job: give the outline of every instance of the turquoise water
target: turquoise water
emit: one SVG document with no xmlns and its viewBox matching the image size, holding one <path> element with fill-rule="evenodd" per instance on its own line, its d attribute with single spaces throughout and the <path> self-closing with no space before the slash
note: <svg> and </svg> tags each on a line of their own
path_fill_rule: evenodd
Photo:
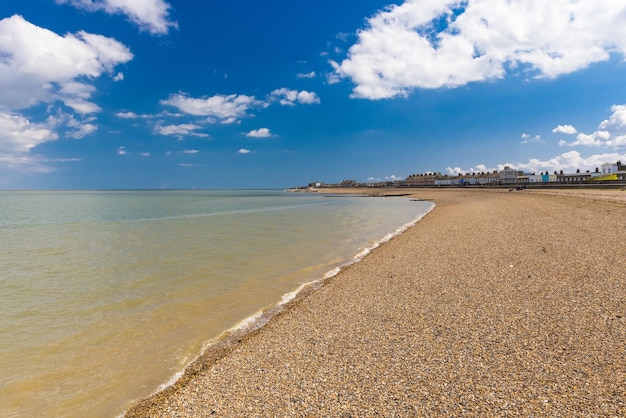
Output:
<svg viewBox="0 0 626 418">
<path fill-rule="evenodd" d="M 117 416 L 133 401 L 147 396 L 167 382 L 202 352 L 208 342 L 263 309 L 279 302 L 283 296 L 349 262 L 428 212 L 433 204 L 401 198 L 326 197 L 322 195 L 276 191 L 119 191 L 35 192 L 0 192 L 0 416 Z"/>
</svg>

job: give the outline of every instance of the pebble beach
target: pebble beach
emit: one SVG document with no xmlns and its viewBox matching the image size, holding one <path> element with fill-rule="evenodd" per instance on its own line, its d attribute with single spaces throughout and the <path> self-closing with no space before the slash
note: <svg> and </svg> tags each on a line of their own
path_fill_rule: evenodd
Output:
<svg viewBox="0 0 626 418">
<path fill-rule="evenodd" d="M 268 313 L 268 323 L 246 335 L 232 335 L 215 344 L 191 366 L 177 383 L 128 409 L 126 417 L 374 416 L 397 417 L 426 416 L 626 416 L 626 191 L 536 191 L 411 189 L 409 198 L 433 201 L 437 207 L 418 223 L 315 288 L 308 289 L 278 312 Z"/>
</svg>

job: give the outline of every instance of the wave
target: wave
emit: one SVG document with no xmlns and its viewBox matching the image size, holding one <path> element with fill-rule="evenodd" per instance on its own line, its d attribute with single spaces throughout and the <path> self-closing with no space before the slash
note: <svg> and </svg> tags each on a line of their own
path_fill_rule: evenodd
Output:
<svg viewBox="0 0 626 418">
<path fill-rule="evenodd" d="M 340 273 L 342 269 L 361 261 L 376 248 L 383 244 L 400 235 L 418 222 L 434 209 L 436 205 L 430 201 L 430 206 L 421 213 L 413 220 L 399 227 L 394 231 L 386 235 L 379 240 L 375 241 L 371 246 L 361 250 L 346 262 L 337 266 L 326 272 L 323 276 L 301 284 L 295 290 L 285 293 L 278 302 L 271 306 L 262 309 L 245 318 L 232 327 L 226 330 L 216 337 L 205 342 L 200 354 L 190 361 L 187 361 L 183 369 L 177 372 L 166 382 L 159 386 L 150 396 L 157 394 L 176 384 L 185 374 L 186 370 L 204 354 L 217 344 L 229 337 L 235 338 L 239 341 L 244 336 L 265 326 L 276 314 L 280 312 L 289 304 L 293 301 L 304 295 L 305 291 L 314 291 L 326 281 Z"/>
</svg>

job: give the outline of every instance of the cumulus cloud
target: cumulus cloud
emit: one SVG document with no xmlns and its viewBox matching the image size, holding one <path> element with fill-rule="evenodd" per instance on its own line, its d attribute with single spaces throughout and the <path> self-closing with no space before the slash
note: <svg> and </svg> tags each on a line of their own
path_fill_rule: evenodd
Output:
<svg viewBox="0 0 626 418">
<path fill-rule="evenodd" d="M 89 118 L 85 120 L 80 121 L 76 119 L 72 116 L 68 116 L 67 119 L 66 126 L 71 129 L 67 134 L 67 136 L 76 139 L 81 139 L 90 134 L 97 131 L 98 127 L 92 123 L 96 118 Z"/>
<path fill-rule="evenodd" d="M 115 114 L 118 118 L 123 119 L 152 119 L 158 117 L 168 117 L 172 116 L 177 117 L 182 115 L 179 114 L 172 114 L 167 112 L 163 112 L 157 115 L 151 114 L 138 114 L 131 111 L 125 112 L 118 112 Z"/>
<path fill-rule="evenodd" d="M 297 74 L 297 78 L 303 79 L 312 79 L 316 77 L 316 75 L 315 71 L 312 71 L 308 73 L 303 73 Z"/>
<path fill-rule="evenodd" d="M 53 166 L 55 162 L 77 161 L 73 158 L 48 159 L 41 155 L 34 154 L 34 150 L 38 145 L 57 140 L 60 136 L 59 132 L 69 138 L 80 139 L 96 131 L 98 127 L 92 123 L 96 118 L 88 118 L 80 121 L 72 115 L 60 112 L 55 115 L 48 116 L 45 121 L 37 123 L 31 121 L 26 117 L 17 113 L 0 112 L 0 165 L 6 169 L 20 169 L 41 172 L 48 172 L 54 170 Z"/>
<path fill-rule="evenodd" d="M 285 88 L 281 88 L 273 91 L 270 95 L 270 101 L 278 101 L 282 105 L 293 106 L 297 103 L 304 104 L 319 104 L 320 100 L 316 93 L 303 90 L 301 91 L 293 90 Z"/>
<path fill-rule="evenodd" d="M 268 128 L 258 128 L 260 129 L 252 130 L 246 134 L 247 137 L 258 138 L 267 138 L 273 136 Z"/>
<path fill-rule="evenodd" d="M 167 136 L 171 135 L 176 136 L 180 139 L 185 136 L 204 137 L 208 137 L 209 135 L 205 133 L 196 132 L 196 130 L 202 129 L 202 126 L 194 124 L 186 124 L 168 125 L 164 125 L 158 124 L 155 128 L 155 130 L 158 134 Z"/>
<path fill-rule="evenodd" d="M 101 108 L 88 101 L 95 90 L 93 86 L 77 79 L 92 79 L 100 76 L 104 73 L 111 73 L 116 65 L 127 62 L 134 57 L 128 48 L 114 39 L 81 31 L 75 34 L 68 34 L 61 36 L 51 31 L 32 24 L 19 15 L 0 20 L 0 104 L 0 108 L 15 110 L 28 108 L 42 102 L 49 103 L 59 100 L 80 113 L 95 113 Z"/>
<path fill-rule="evenodd" d="M 251 151 L 247 149 L 241 148 L 238 152 L 238 154 L 248 154 L 252 152 L 253 151 Z"/>
<path fill-rule="evenodd" d="M 5 171 L 18 171 L 32 173 L 32 172 L 45 173 L 53 171 L 53 168 L 50 160 L 40 155 L 6 155 L 0 152 L 0 172 Z M 0 184 L 3 184 L 3 187 L 11 187 L 11 183 L 5 182 L 7 179 L 0 175 Z M 55 160 L 56 162 L 79 161 L 75 159 L 64 159 L 62 160 Z"/>
<path fill-rule="evenodd" d="M 550 78 L 582 69 L 593 63 L 608 60 L 612 53 L 626 55 L 626 27 L 623 23 L 626 12 L 626 3 L 612 0 L 555 0 L 547 2 L 540 0 L 515 1 L 487 0 L 407 0 L 399 5 L 392 5 L 368 19 L 366 28 L 358 32 L 358 40 L 349 50 L 346 59 L 341 62 L 330 62 L 335 71 L 328 80 L 336 83 L 337 77 L 351 79 L 356 85 L 353 90 L 353 98 L 381 99 L 408 95 L 413 88 L 452 88 L 472 82 L 502 78 L 508 73 L 528 71 L 533 76 Z"/>
<path fill-rule="evenodd" d="M 457 166 L 455 167 L 446 167 L 445 172 L 450 175 L 467 174 L 467 173 L 472 174 L 485 173 L 492 172 L 495 168 L 490 169 L 485 164 L 479 164 L 475 166 L 467 169 L 463 169 Z"/>
<path fill-rule="evenodd" d="M 169 114 L 168 116 L 190 115 L 205 118 L 198 123 L 216 123 L 227 124 L 238 123 L 242 118 L 253 115 L 249 112 L 255 109 L 266 108 L 273 103 L 278 103 L 282 105 L 293 106 L 297 104 L 320 104 L 320 98 L 313 92 L 292 90 L 282 88 L 275 90 L 267 96 L 266 101 L 258 100 L 253 96 L 233 94 L 229 95 L 218 94 L 210 97 L 192 97 L 184 93 L 172 94 L 166 99 L 160 101 L 160 105 L 173 107 L 179 110 L 182 114 Z M 118 113 L 118 117 L 125 118 L 135 118 L 140 117 L 130 111 L 123 113 Z M 264 128 L 255 133 L 263 135 L 267 133 Z"/>
<path fill-rule="evenodd" d="M 182 93 L 172 95 L 167 99 L 159 101 L 162 105 L 171 106 L 176 108 L 182 112 L 190 115 L 206 117 L 209 123 L 232 123 L 246 115 L 249 109 L 260 106 L 264 106 L 264 103 L 256 100 L 254 96 L 238 95 L 217 95 L 209 97 L 194 98 Z"/>
<path fill-rule="evenodd" d="M 384 179 L 378 178 L 380 177 L 375 177 L 371 176 L 367 178 L 368 183 L 369 182 L 379 182 L 383 181 L 392 182 L 403 180 L 403 178 L 395 175 L 394 173 L 393 175 L 389 176 L 385 176 Z"/>
<path fill-rule="evenodd" d="M 82 114 L 88 114 L 102 111 L 100 107 L 94 103 L 87 101 L 96 90 L 94 86 L 88 84 L 72 81 L 63 84 L 60 88 L 59 92 L 61 96 L 65 97 L 64 101 L 67 106 L 71 108 L 76 112 Z"/>
<path fill-rule="evenodd" d="M 22 157 L 26 154 L 33 148 L 40 144 L 58 139 L 58 135 L 52 128 L 51 123 L 36 124 L 38 123 L 32 123 L 26 118 L 20 115 L 0 112 L 0 153 L 6 157 L 13 155 Z"/>
<path fill-rule="evenodd" d="M 563 140 L 559 142 L 559 145 L 599 147 L 603 147 L 619 149 L 626 149 L 626 105 L 615 105 L 611 107 L 612 113 L 610 117 L 599 124 L 597 130 L 590 134 L 582 133 L 577 134 L 575 141 L 569 143 Z"/>
<path fill-rule="evenodd" d="M 534 136 L 532 136 L 524 132 L 521 136 L 522 140 L 521 143 L 524 144 L 531 143 L 546 142 L 541 139 L 541 135 L 538 134 Z"/>
<path fill-rule="evenodd" d="M 102 11 L 109 14 L 118 14 L 125 15 L 130 21 L 139 26 L 142 30 L 146 30 L 153 34 L 167 34 L 170 28 L 177 28 L 177 23 L 171 20 L 169 14 L 171 7 L 168 3 L 162 0 L 55 0 L 59 4 L 69 4 L 77 8 L 91 12 Z"/>
<path fill-rule="evenodd" d="M 132 59 L 133 55 L 126 46 L 114 39 L 81 31 L 74 34 L 69 33 L 62 36 L 26 21 L 22 16 L 16 15 L 0 20 L 0 101 L 0 118 L 3 126 L 0 130 L 0 150 L 3 166 L 50 172 L 53 161 L 41 156 L 31 155 L 33 148 L 42 143 L 57 140 L 61 131 L 68 137 L 79 139 L 96 131 L 95 118 L 91 115 L 101 111 L 100 107 L 91 100 L 96 90 L 92 81 L 104 74 L 112 74 L 115 67 Z M 48 117 L 43 121 L 35 122 L 25 115 L 26 110 L 39 104 L 48 104 Z M 73 111 L 74 115 L 65 113 L 55 104 L 60 102 Z"/>
<path fill-rule="evenodd" d="M 123 119 L 135 119 L 140 117 L 139 115 L 133 112 L 120 112 L 116 113 L 116 116 Z"/>
<path fill-rule="evenodd" d="M 551 131 L 554 133 L 573 134 L 574 134 L 578 133 L 577 129 L 571 125 L 559 125 Z"/>
</svg>

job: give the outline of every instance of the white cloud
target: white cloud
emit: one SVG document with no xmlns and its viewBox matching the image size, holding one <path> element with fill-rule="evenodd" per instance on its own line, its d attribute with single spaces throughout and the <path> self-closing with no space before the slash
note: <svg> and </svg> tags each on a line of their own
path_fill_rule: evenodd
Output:
<svg viewBox="0 0 626 418">
<path fill-rule="evenodd" d="M 273 136 L 268 128 L 258 128 L 260 129 L 252 130 L 246 134 L 247 137 L 260 138 L 267 138 Z"/>
<path fill-rule="evenodd" d="M 118 72 L 113 78 L 114 81 L 120 81 L 124 80 L 124 74 L 122 72 Z"/>
<path fill-rule="evenodd" d="M 99 112 L 102 110 L 99 106 L 94 103 L 78 98 L 71 98 L 69 97 L 65 99 L 65 104 L 69 107 L 73 109 L 76 113 L 85 114 L 89 114 Z"/>
<path fill-rule="evenodd" d="M 76 139 L 81 139 L 87 135 L 97 131 L 98 127 L 90 122 L 94 122 L 95 118 L 89 118 L 85 120 L 81 121 L 76 120 L 74 117 L 70 116 L 67 121 L 66 126 L 73 129 L 73 131 L 68 131 L 67 136 Z"/>
<path fill-rule="evenodd" d="M 169 13 L 171 6 L 166 2 L 162 0 L 56 0 L 58 4 L 70 4 L 75 7 L 92 12 L 99 11 L 103 11 L 109 14 L 121 14 L 127 16 L 129 20 L 138 25 L 141 29 L 146 30 L 153 34 L 167 34 L 170 28 L 177 28 L 177 22 L 170 20 Z"/>
<path fill-rule="evenodd" d="M 139 115 L 133 112 L 120 112 L 116 113 L 116 116 L 123 119 L 135 119 L 140 117 Z"/>
<path fill-rule="evenodd" d="M 61 158 L 49 159 L 44 156 L 35 154 L 35 148 L 39 145 L 57 140 L 59 136 L 58 132 L 62 127 L 66 128 L 65 137 L 80 139 L 98 129 L 96 125 L 91 124 L 93 117 L 80 121 L 71 115 L 59 113 L 55 116 L 50 116 L 42 123 L 33 123 L 27 118 L 19 114 L 0 111 L 0 169 L 17 170 L 37 172 L 49 172 L 54 170 L 54 164 L 60 162 L 79 161 L 75 158 Z"/>
<path fill-rule="evenodd" d="M 202 126 L 194 124 L 163 125 L 158 124 L 155 128 L 156 132 L 161 135 L 174 135 L 179 137 L 182 139 L 183 136 L 208 137 L 209 135 L 205 133 L 200 133 L 195 131 L 202 128 Z"/>
<path fill-rule="evenodd" d="M 166 112 L 164 112 L 158 115 L 146 114 L 138 114 L 134 112 L 129 111 L 127 112 L 117 112 L 116 115 L 118 118 L 125 119 L 152 119 L 156 117 L 177 117 L 182 116 L 179 114 L 173 114 Z"/>
<path fill-rule="evenodd" d="M 193 149 L 189 149 L 191 150 L 186 150 L 182 151 L 182 153 L 187 154 L 195 154 L 200 152 L 199 150 Z"/>
<path fill-rule="evenodd" d="M 50 163 L 51 161 L 40 155 L 6 155 L 0 152 L 0 172 L 5 171 L 15 171 L 45 173 L 53 171 L 54 169 Z M 3 181 L 5 187 L 11 187 L 11 183 L 6 183 L 6 178 L 0 175 L 0 181 Z M 54 160 L 58 162 L 75 161 L 70 159 L 65 159 L 63 160 Z"/>
<path fill-rule="evenodd" d="M 303 79 L 312 79 L 316 77 L 316 75 L 315 71 L 312 71 L 308 73 L 303 73 L 297 74 L 297 78 Z"/>
<path fill-rule="evenodd" d="M 340 63 L 330 61 L 336 73 L 328 79 L 336 82 L 337 76 L 351 79 L 356 85 L 353 91 L 353 97 L 377 99 L 405 96 L 414 88 L 457 87 L 471 82 L 502 78 L 509 72 L 528 72 L 537 77 L 553 77 L 583 69 L 592 63 L 609 60 L 611 52 L 626 56 L 626 27 L 623 23 L 626 12 L 626 3 L 618 0 L 537 0 L 515 1 L 489 0 L 406 0 L 403 4 L 390 6 L 369 19 L 367 27 L 358 32 L 358 41 L 349 49 L 347 58 Z"/>
<path fill-rule="evenodd" d="M 96 88 L 84 82 L 78 82 L 77 79 L 93 79 L 105 73 L 111 73 L 116 65 L 127 62 L 133 58 L 128 48 L 114 39 L 81 31 L 75 34 L 58 35 L 51 31 L 32 24 L 19 15 L 0 20 L 0 105 L 0 109 L 16 110 L 29 108 L 41 102 L 50 103 L 59 100 L 80 113 L 91 113 L 101 110 L 98 106 L 88 101 Z"/>
<path fill-rule="evenodd" d="M 602 121 L 598 126 L 598 130 L 590 134 L 580 133 L 576 136 L 576 140 L 570 143 L 560 140 L 559 145 L 599 147 L 605 147 L 619 149 L 626 149 L 626 105 L 615 105 L 611 107 L 612 114 L 609 119 Z"/>
<path fill-rule="evenodd" d="M 49 171 L 53 169 L 52 164 L 61 160 L 49 160 L 42 156 L 32 155 L 32 151 L 37 145 L 58 139 L 60 131 L 64 130 L 67 137 L 79 139 L 96 131 L 95 118 L 85 116 L 102 111 L 91 99 L 96 90 L 91 81 L 105 73 L 111 74 L 116 65 L 129 61 L 134 57 L 127 47 L 114 39 L 82 31 L 61 36 L 47 29 L 34 25 L 18 15 L 0 20 L 0 112 L 0 152 L 4 167 L 37 171 Z M 42 103 L 47 103 L 49 115 L 45 122 L 33 122 L 19 112 Z M 65 113 L 54 106 L 58 101 L 83 117 L 80 121 L 74 115 Z"/>
<path fill-rule="evenodd" d="M 127 153 L 126 148 L 125 150 L 125 146 L 120 146 L 118 149 L 117 154 L 120 155 L 126 155 Z"/>
<path fill-rule="evenodd" d="M 319 104 L 320 100 L 316 93 L 303 90 L 302 91 L 292 90 L 285 88 L 281 88 L 273 91 L 270 95 L 270 101 L 278 101 L 282 105 L 293 106 L 297 103 L 304 104 Z"/>
<path fill-rule="evenodd" d="M 384 177 L 384 179 L 383 179 L 376 177 L 371 176 L 367 178 L 368 183 L 369 182 L 380 182 L 384 180 L 384 181 L 391 182 L 402 180 L 405 178 L 397 176 L 394 173 L 393 175 Z"/>
<path fill-rule="evenodd" d="M 574 126 L 570 125 L 559 125 L 551 131 L 554 133 L 573 134 L 579 133 L 578 132 Z"/>
<path fill-rule="evenodd" d="M 7 158 L 11 156 L 22 158 L 33 148 L 40 144 L 58 139 L 58 135 L 48 123 L 44 124 L 31 123 L 28 119 L 20 115 L 5 113 L 0 112 L 0 154 Z"/>
<path fill-rule="evenodd" d="M 348 38 L 350 35 L 349 33 L 341 32 L 335 36 L 335 38 L 345 42 L 347 42 Z"/>
<path fill-rule="evenodd" d="M 282 105 L 294 106 L 298 103 L 303 104 L 320 104 L 320 99 L 314 92 L 291 90 L 282 87 L 269 94 L 266 101 L 257 100 L 254 96 L 231 94 L 233 95 L 216 95 L 209 97 L 191 97 L 184 93 L 171 94 L 169 98 L 160 101 L 161 105 L 174 107 L 184 114 L 206 118 L 200 123 L 212 123 L 228 124 L 239 123 L 240 119 L 250 115 L 250 111 L 257 108 L 265 108 L 276 102 Z M 140 117 L 132 112 L 118 113 L 118 117 L 127 118 L 135 118 Z M 260 130 L 256 134 L 264 135 L 265 131 Z M 171 114 L 168 116 L 181 116 L 181 114 Z"/>
<path fill-rule="evenodd" d="M 320 100 L 316 93 L 312 92 L 304 91 L 300 91 L 297 96 L 297 101 L 302 104 L 319 104 Z"/>
<path fill-rule="evenodd" d="M 468 173 L 466 172 L 472 173 L 472 171 L 467 170 L 465 171 L 459 167 L 458 166 L 456 167 L 446 167 L 445 171 L 446 171 L 447 174 L 452 175 L 458 175 L 464 173 Z"/>
<path fill-rule="evenodd" d="M 179 93 L 170 96 L 167 100 L 160 100 L 160 104 L 175 107 L 185 113 L 197 116 L 202 116 L 207 117 L 207 121 L 211 123 L 217 122 L 226 123 L 232 123 L 246 115 L 249 109 L 258 106 L 264 106 L 262 102 L 256 100 L 253 96 L 239 95 L 217 95 L 205 98 L 195 98 Z"/>
<path fill-rule="evenodd" d="M 252 152 L 253 151 L 251 151 L 247 149 L 241 148 L 238 152 L 238 154 L 248 154 Z"/>
<path fill-rule="evenodd" d="M 230 117 L 220 121 L 221 124 L 230 124 L 237 123 L 240 121 L 236 118 L 234 117 Z M 210 123 L 214 123 L 215 122 L 213 119 L 209 118 L 208 120 Z"/>
<path fill-rule="evenodd" d="M 471 174 L 486 173 L 491 172 L 495 169 L 489 169 L 485 164 L 479 164 L 474 167 L 467 169 L 463 169 L 459 167 L 446 167 L 445 172 L 450 175 L 458 175 L 459 173 L 466 174 L 468 173 Z"/>
<path fill-rule="evenodd" d="M 533 137 L 532 137 L 528 134 L 525 133 L 521 135 L 521 138 L 524 139 L 520 142 L 523 144 L 531 143 L 546 142 L 541 139 L 541 135 L 538 134 Z"/>
</svg>

